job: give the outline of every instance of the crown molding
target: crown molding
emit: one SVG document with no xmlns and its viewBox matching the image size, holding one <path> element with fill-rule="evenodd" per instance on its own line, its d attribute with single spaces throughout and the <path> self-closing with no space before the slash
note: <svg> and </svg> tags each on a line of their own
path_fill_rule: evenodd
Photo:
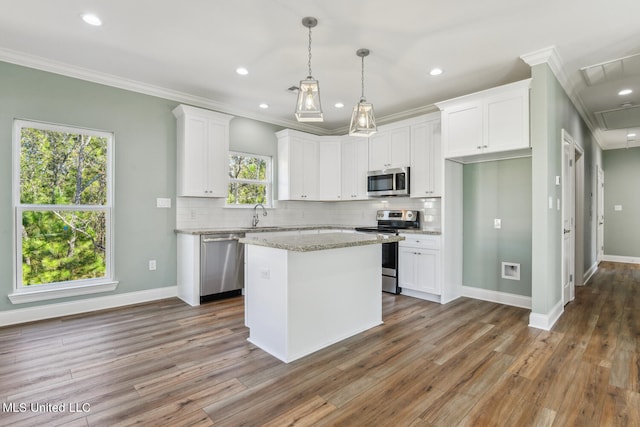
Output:
<svg viewBox="0 0 640 427">
<path fill-rule="evenodd" d="M 237 108 L 211 99 L 142 82 L 86 68 L 76 66 L 0 47 L 0 60 L 9 63 L 95 83 L 187 104 L 220 112 L 252 119 L 288 128 L 292 128 L 318 134 L 327 134 L 331 131 L 312 125 L 299 123 L 293 120 L 280 120 L 250 111 Z"/>
<path fill-rule="evenodd" d="M 593 135 L 596 142 L 601 149 L 605 149 L 604 140 L 601 129 L 594 123 L 577 92 L 577 87 L 567 75 L 563 62 L 555 46 L 550 46 L 520 56 L 521 59 L 531 67 L 542 64 L 547 64 L 557 79 L 585 123 Z"/>
<path fill-rule="evenodd" d="M 0 47 L 0 60 L 9 63 L 86 81 L 169 100 L 211 110 L 264 122 L 271 124 L 318 135 L 330 136 L 345 135 L 348 131 L 348 124 L 334 129 L 327 129 L 312 124 L 302 123 L 292 119 L 288 120 L 277 119 L 251 110 L 245 110 L 204 97 L 170 89 L 90 69 L 72 65 Z M 428 113 L 439 111 L 435 105 L 428 105 L 377 118 L 379 124 L 385 124 Z"/>
</svg>

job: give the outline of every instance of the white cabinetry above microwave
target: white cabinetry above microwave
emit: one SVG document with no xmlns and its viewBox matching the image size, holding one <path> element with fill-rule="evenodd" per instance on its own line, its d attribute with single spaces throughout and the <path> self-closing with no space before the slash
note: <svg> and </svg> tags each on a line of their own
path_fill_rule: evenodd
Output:
<svg viewBox="0 0 640 427">
<path fill-rule="evenodd" d="M 177 197 L 227 197 L 227 191 L 229 123 L 233 116 L 183 105 L 179 105 L 172 111 L 177 119 Z"/>
<path fill-rule="evenodd" d="M 395 123 L 390 125 L 380 126 L 378 132 L 369 137 L 369 170 L 382 170 L 392 168 L 407 167 L 410 163 L 410 151 L 411 131 L 410 126 L 402 123 Z"/>
<path fill-rule="evenodd" d="M 521 81 L 435 104 L 442 110 L 442 137 L 444 157 L 464 163 L 527 156 L 531 155 L 529 132 L 529 91 L 531 79 Z"/>
</svg>

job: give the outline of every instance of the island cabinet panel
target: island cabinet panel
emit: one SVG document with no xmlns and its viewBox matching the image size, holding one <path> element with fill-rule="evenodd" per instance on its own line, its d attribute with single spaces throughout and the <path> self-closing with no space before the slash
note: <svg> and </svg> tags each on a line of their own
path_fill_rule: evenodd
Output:
<svg viewBox="0 0 640 427">
<path fill-rule="evenodd" d="M 304 252 L 292 251 L 248 244 L 246 248 L 247 273 L 245 287 L 246 321 L 250 331 L 249 341 L 284 362 L 290 362 L 382 323 L 382 304 L 381 273 L 381 244 Z"/>
<path fill-rule="evenodd" d="M 526 156 L 530 156 L 529 119 L 529 90 L 531 78 L 506 85 L 435 104 L 441 109 L 442 121 L 442 137 L 444 157 L 464 163 Z"/>
<path fill-rule="evenodd" d="M 233 117 L 228 115 L 184 105 L 180 105 L 172 111 L 177 119 L 177 197 L 227 197 L 227 188 L 229 131 L 229 122 Z"/>
</svg>

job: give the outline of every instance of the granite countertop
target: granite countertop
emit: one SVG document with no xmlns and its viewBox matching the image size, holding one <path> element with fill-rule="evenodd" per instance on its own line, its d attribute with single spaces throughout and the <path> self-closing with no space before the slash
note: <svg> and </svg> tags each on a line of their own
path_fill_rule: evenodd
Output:
<svg viewBox="0 0 640 427">
<path fill-rule="evenodd" d="M 334 230 L 354 230 L 356 226 L 322 225 L 290 226 L 284 226 L 246 227 L 222 227 L 218 228 L 192 229 L 176 229 L 175 233 L 197 235 L 212 234 L 259 233 L 265 232 L 288 231 L 319 230 L 333 229 Z M 400 233 L 407 234 L 417 234 L 438 235 L 442 234 L 440 230 L 407 229 L 405 230 L 400 230 Z"/>
<path fill-rule="evenodd" d="M 326 229 L 335 229 L 354 230 L 354 226 L 319 225 L 305 226 L 288 226 L 274 226 L 242 227 L 227 227 L 199 229 L 176 229 L 175 233 L 196 235 L 211 234 L 220 234 L 243 233 L 259 233 L 264 232 L 287 231 L 317 230 Z"/>
<path fill-rule="evenodd" d="M 242 243 L 300 252 L 306 252 L 349 247 L 397 242 L 405 239 L 400 236 L 394 236 L 366 233 L 337 233 L 328 233 L 301 235 L 283 236 L 270 236 L 266 233 L 264 237 L 242 238 L 238 241 Z"/>
</svg>

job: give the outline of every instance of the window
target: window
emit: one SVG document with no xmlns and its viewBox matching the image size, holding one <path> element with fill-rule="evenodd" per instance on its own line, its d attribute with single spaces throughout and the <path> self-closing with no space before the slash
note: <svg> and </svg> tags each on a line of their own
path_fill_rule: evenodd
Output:
<svg viewBox="0 0 640 427">
<path fill-rule="evenodd" d="M 114 289 L 111 255 L 112 180 L 111 167 L 113 135 L 110 133 L 30 121 L 16 120 L 14 124 L 14 195 L 16 258 L 15 293 L 9 296 L 12 302 L 28 302 L 20 300 L 20 294 L 32 294 L 40 292 L 49 296 L 35 297 L 31 300 L 45 299 Z M 86 288 L 80 292 L 59 294 L 50 291 Z M 92 285 L 108 285 L 108 288 L 90 289 Z"/>
<path fill-rule="evenodd" d="M 228 196 L 226 202 L 227 206 L 234 206 L 253 205 L 260 203 L 266 206 L 271 206 L 271 158 L 252 154 L 230 152 L 229 157 L 229 177 Z"/>
</svg>

